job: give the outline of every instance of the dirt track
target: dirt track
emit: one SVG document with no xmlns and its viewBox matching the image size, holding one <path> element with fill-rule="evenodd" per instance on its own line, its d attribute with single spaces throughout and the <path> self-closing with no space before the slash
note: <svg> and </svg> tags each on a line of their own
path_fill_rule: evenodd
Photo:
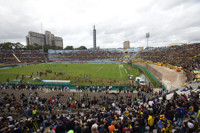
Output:
<svg viewBox="0 0 200 133">
<path fill-rule="evenodd" d="M 185 73 L 179 72 L 178 72 L 175 70 L 170 69 L 166 67 L 154 65 L 155 64 L 150 64 L 150 66 L 151 66 L 163 74 L 162 77 L 162 82 L 166 87 L 168 90 L 177 88 L 183 86 L 185 82 L 186 78 L 187 77 L 183 74 Z"/>
</svg>

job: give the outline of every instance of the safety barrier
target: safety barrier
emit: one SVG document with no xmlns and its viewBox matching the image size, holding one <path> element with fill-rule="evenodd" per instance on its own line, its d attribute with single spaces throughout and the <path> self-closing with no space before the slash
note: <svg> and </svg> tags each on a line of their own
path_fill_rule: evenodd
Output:
<svg viewBox="0 0 200 133">
<path fill-rule="evenodd" d="M 5 82 L 7 83 L 0 83 L 1 85 L 5 87 L 12 86 L 18 89 L 23 89 L 27 87 L 27 86 L 33 88 L 31 89 L 41 88 L 41 87 L 57 90 L 66 88 L 73 89 L 78 89 L 78 87 L 81 89 L 87 89 L 89 88 L 93 89 L 93 90 L 97 88 L 101 88 L 101 90 L 120 90 L 118 89 L 123 90 L 136 90 L 136 86 L 120 85 L 122 86 L 110 85 L 55 85 L 57 84 L 53 85 L 48 85 L 40 84 L 24 83 L 11 83 Z"/>
<path fill-rule="evenodd" d="M 0 69 L 3 68 L 11 68 L 19 66 L 17 65 L 2 65 L 1 67 L 0 65 Z"/>
</svg>

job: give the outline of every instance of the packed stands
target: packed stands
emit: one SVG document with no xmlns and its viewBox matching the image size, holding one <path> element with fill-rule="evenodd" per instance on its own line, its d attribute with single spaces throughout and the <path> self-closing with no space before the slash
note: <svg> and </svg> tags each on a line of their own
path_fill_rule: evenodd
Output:
<svg viewBox="0 0 200 133">
<path fill-rule="evenodd" d="M 89 50 L 63 50 L 65 51 L 61 53 L 61 49 L 59 52 L 53 53 L 49 53 L 49 60 L 52 61 L 76 61 L 76 60 L 80 61 L 97 60 L 109 59 L 114 60 L 119 60 L 119 59 L 122 55 L 124 53 L 120 52 L 113 52 L 98 50 L 99 51 Z"/>
<path fill-rule="evenodd" d="M 8 64 L 23 63 L 41 62 L 44 62 L 44 56 L 42 52 L 38 50 L 1 50 L 0 53 L 0 63 L 3 64 Z"/>
<path fill-rule="evenodd" d="M 99 50 L 50 50 L 48 51 L 49 61 L 84 61 L 101 60 L 127 60 L 139 49 L 130 49 L 126 50 L 122 49 L 101 49 Z"/>
<path fill-rule="evenodd" d="M 200 132 L 200 99 L 199 101 L 200 86 L 191 87 L 189 86 L 166 94 L 162 89 L 158 92 L 154 92 L 151 90 L 140 90 L 143 88 L 137 88 L 137 91 L 124 91 L 112 93 L 108 93 L 108 91 L 90 90 L 78 90 L 72 92 L 68 87 L 64 89 L 54 88 L 45 88 L 34 86 L 24 86 L 20 87 L 16 85 L 12 86 L 9 85 L 5 86 L 0 85 L 0 132 L 18 133 L 27 132 L 42 132 L 46 131 L 52 133 L 66 133 L 64 132 L 73 133 L 124 133 L 128 132 L 139 133 L 148 132 L 169 133 L 173 132 L 180 133 L 196 133 Z M 199 70 L 199 58 L 200 44 L 192 44 L 190 45 L 176 46 L 161 48 L 145 51 L 140 54 L 140 57 L 147 61 L 160 62 L 164 64 L 169 64 L 177 66 L 180 66 L 187 71 Z M 76 52 L 74 51 L 62 52 L 60 51 L 49 53 L 49 61 L 65 60 L 90 60 L 103 59 L 118 60 L 126 54 L 126 59 L 129 55 L 127 53 L 116 51 L 100 51 L 85 50 Z M 41 57 L 39 53 L 36 52 L 34 57 L 31 51 L 20 52 L 3 51 L 0 56 L 1 58 L 1 63 L 8 63 L 18 61 L 13 55 L 14 53 L 21 62 L 33 62 Z M 5 54 L 8 54 L 8 60 L 3 60 L 6 58 Z"/>
<path fill-rule="evenodd" d="M 190 71 L 197 69 L 199 70 L 200 68 L 200 44 L 192 44 L 186 45 L 187 44 L 180 46 L 162 47 L 156 48 L 152 50 L 145 52 L 145 51 L 140 54 L 141 58 L 147 61 L 147 60 L 155 62 L 160 62 L 164 64 L 170 64 L 172 65 L 181 67 Z"/>
<path fill-rule="evenodd" d="M 168 65 L 169 64 L 174 66 L 181 67 L 185 72 L 189 72 L 198 71 L 200 70 L 200 44 L 198 43 L 194 44 L 186 44 L 179 46 L 162 47 L 158 47 L 150 50 L 144 50 L 140 55 L 141 58 L 146 61 L 151 61 L 155 63 L 160 63 Z M 194 77 L 189 76 L 191 81 L 195 76 L 192 76 Z"/>
<path fill-rule="evenodd" d="M 87 90 L 78 90 L 75 92 L 71 92 L 68 90 L 58 91 L 60 90 L 48 90 L 44 88 L 29 88 L 14 89 L 13 86 L 5 86 L 7 87 L 0 86 L 0 105 L 1 110 L 0 115 L 1 115 L 0 120 L 1 125 L 0 128 L 1 132 L 27 132 L 27 130 L 33 132 L 41 132 L 45 130 L 50 132 L 53 131 L 57 133 L 73 131 L 79 133 L 94 133 L 98 132 L 107 133 L 116 130 L 122 133 L 128 131 L 136 133 L 148 131 L 151 132 L 170 132 L 174 131 L 195 132 L 199 131 L 197 122 L 200 121 L 200 109 L 199 92 L 200 88 L 185 87 L 181 93 L 177 92 L 172 92 L 166 95 L 162 92 L 156 93 L 139 91 L 135 93 L 131 92 L 112 93 L 98 92 Z M 172 95 L 171 98 L 168 99 L 168 95 Z"/>
</svg>

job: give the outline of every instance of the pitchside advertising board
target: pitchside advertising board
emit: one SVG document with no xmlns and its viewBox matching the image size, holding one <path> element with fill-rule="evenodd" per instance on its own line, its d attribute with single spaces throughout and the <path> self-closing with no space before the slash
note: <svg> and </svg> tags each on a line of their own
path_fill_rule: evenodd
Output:
<svg viewBox="0 0 200 133">
<path fill-rule="evenodd" d="M 45 85 L 70 85 L 70 80 L 42 80 L 42 81 L 44 84 Z"/>
</svg>

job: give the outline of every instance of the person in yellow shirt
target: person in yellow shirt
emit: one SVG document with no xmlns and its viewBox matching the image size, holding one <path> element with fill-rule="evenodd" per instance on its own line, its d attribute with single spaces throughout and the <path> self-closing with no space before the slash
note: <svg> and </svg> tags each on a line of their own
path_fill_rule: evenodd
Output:
<svg viewBox="0 0 200 133">
<path fill-rule="evenodd" d="M 173 125 L 171 120 L 168 120 L 167 122 L 168 124 L 165 130 L 165 133 L 172 133 L 172 131 Z"/>
<path fill-rule="evenodd" d="M 153 132 L 154 124 L 154 120 L 153 113 L 150 113 L 149 117 L 148 118 L 149 132 Z"/>
<path fill-rule="evenodd" d="M 197 121 L 200 122 L 200 106 L 199 104 L 199 108 L 197 116 Z"/>
</svg>

